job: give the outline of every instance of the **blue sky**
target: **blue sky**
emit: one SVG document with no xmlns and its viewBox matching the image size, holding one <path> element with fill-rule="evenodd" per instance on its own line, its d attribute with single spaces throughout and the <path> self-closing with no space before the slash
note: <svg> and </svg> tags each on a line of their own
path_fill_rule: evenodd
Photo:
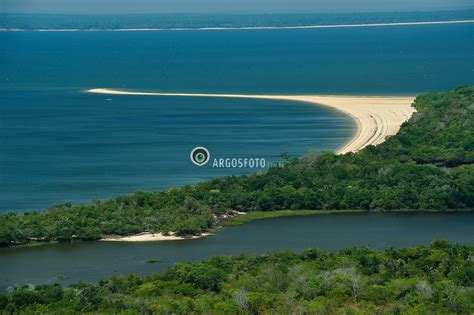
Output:
<svg viewBox="0 0 474 315">
<path fill-rule="evenodd" d="M 0 0 L 0 12 L 29 13 L 67 13 L 90 14 L 96 13 L 100 14 L 113 13 L 246 13 L 311 13 L 350 12 L 399 11 L 436 10 L 473 8 L 473 0 Z"/>
</svg>

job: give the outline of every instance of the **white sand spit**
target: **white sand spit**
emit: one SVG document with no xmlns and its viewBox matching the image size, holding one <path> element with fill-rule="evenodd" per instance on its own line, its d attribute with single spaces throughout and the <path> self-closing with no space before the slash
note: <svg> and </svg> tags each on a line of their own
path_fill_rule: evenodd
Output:
<svg viewBox="0 0 474 315">
<path fill-rule="evenodd" d="M 103 88 L 86 90 L 90 93 L 124 95 L 167 96 L 198 97 L 246 98 L 251 99 L 268 99 L 292 101 L 304 102 L 333 108 L 342 112 L 348 115 L 354 119 L 357 125 L 357 130 L 353 137 L 344 145 L 336 151 L 340 154 L 351 152 L 355 152 L 369 145 L 377 145 L 381 143 L 389 136 L 395 135 L 398 131 L 402 123 L 408 120 L 416 110 L 411 106 L 415 98 L 412 96 L 351 96 L 329 95 L 263 95 L 241 94 L 207 94 L 185 93 L 163 93 L 145 92 L 123 91 Z"/>
</svg>

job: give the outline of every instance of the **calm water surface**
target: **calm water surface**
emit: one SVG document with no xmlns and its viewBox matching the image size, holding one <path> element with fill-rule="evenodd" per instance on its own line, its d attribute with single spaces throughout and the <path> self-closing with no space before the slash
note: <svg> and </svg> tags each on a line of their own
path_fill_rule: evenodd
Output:
<svg viewBox="0 0 474 315">
<path fill-rule="evenodd" d="M 256 254 L 287 249 L 298 252 L 306 248 L 313 247 L 333 251 L 352 246 L 367 246 L 380 249 L 390 246 L 399 247 L 419 245 L 427 245 L 432 239 L 442 239 L 465 244 L 474 244 L 474 214 L 465 213 L 421 214 L 396 213 L 390 214 L 359 214 L 337 214 L 279 218 L 253 221 L 240 226 L 224 228 L 214 235 L 203 239 L 184 241 L 128 243 L 106 242 L 84 242 L 72 244 L 58 244 L 28 248 L 12 248 L 0 249 L 0 288 L 27 283 L 59 282 L 65 284 L 80 280 L 97 281 L 113 274 L 148 274 L 161 271 L 175 262 L 205 259 L 211 256 L 250 253 Z M 165 260 L 160 264 L 146 264 L 145 259 L 154 258 Z M 57 275 L 63 275 L 67 279 L 59 281 Z"/>
<path fill-rule="evenodd" d="M 474 65 L 473 23 L 453 25 L 424 25 L 360 28 L 271 30 L 123 32 L 30 32 L 0 33 L 0 89 L 74 88 L 79 89 L 106 87 L 142 89 L 179 92 L 250 93 L 281 93 L 366 94 L 409 94 L 450 89 L 460 84 L 473 83 L 472 69 Z"/>
<path fill-rule="evenodd" d="M 85 89 L 102 87 L 177 92 L 305 94 L 406 94 L 449 89 L 461 84 L 473 83 L 474 51 L 473 24 L 439 25 L 334 29 L 129 32 L 0 32 L 0 211 L 39 210 L 54 203 L 71 202 L 87 202 L 94 198 L 106 198 L 140 189 L 156 190 L 191 183 L 211 177 L 253 171 L 197 169 L 188 160 L 189 151 L 196 146 L 205 145 L 215 157 L 263 157 L 274 162 L 283 151 L 300 157 L 312 147 L 320 151 L 334 150 L 349 139 L 354 127 L 350 118 L 324 108 L 288 102 L 258 100 L 89 95 L 80 92 Z"/>
<path fill-rule="evenodd" d="M 199 170 L 188 161 L 189 150 L 198 145 L 207 146 L 214 157 L 265 157 L 270 161 L 277 160 L 280 153 L 287 151 L 294 155 L 302 155 L 312 148 L 319 150 L 334 150 L 348 139 L 355 129 L 350 118 L 325 108 L 300 103 L 260 100 L 91 95 L 80 91 L 99 87 L 176 92 L 218 93 L 325 94 L 393 95 L 446 90 L 462 84 L 473 84 L 474 53 L 473 24 L 367 28 L 199 32 L 78 32 L 74 33 L 0 32 L 0 211 L 38 209 L 63 201 L 85 202 L 95 198 L 105 198 L 139 189 L 159 190 L 227 174 L 240 174 L 251 170 L 217 170 L 207 167 Z M 224 229 L 214 236 L 196 241 L 156 243 L 88 243 L 60 244 L 42 247 L 0 249 L 0 287 L 29 283 L 56 282 L 58 275 L 65 275 L 64 285 L 81 279 L 95 281 L 110 275 L 131 273 L 146 274 L 162 270 L 174 262 L 202 259 L 218 254 L 259 253 L 287 248 L 296 251 L 312 246 L 335 251 L 346 246 L 367 245 L 378 248 L 424 244 L 436 237 L 469 244 L 474 243 L 474 216 L 467 214 L 386 215 L 342 214 L 255 221 L 242 226 Z M 144 264 L 147 258 L 164 259 L 163 264 Z"/>
<path fill-rule="evenodd" d="M 311 147 L 323 151 L 333 151 L 349 139 L 354 129 L 354 124 L 349 117 L 327 108 L 302 103 L 265 100 L 250 100 L 202 98 L 156 97 L 121 95 L 101 95 L 87 94 L 74 91 L 42 91 L 38 92 L 11 92 L 1 95 L 7 102 L 0 105 L 1 116 L 0 121 L 0 210 L 35 210 L 66 201 L 85 202 L 95 198 L 108 198 L 140 189 L 159 190 L 200 181 L 217 176 L 248 173 L 256 169 L 213 169 L 211 163 L 199 169 L 189 159 L 190 150 L 197 146 L 205 146 L 210 150 L 212 158 L 247 157 L 263 158 L 269 163 L 280 160 L 280 154 L 286 152 L 298 156 L 306 154 Z"/>
</svg>

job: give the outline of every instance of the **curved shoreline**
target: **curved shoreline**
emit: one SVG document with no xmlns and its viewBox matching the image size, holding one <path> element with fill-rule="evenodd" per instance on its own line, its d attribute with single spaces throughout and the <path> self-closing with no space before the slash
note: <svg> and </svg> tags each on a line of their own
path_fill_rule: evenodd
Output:
<svg viewBox="0 0 474 315">
<path fill-rule="evenodd" d="M 336 151 L 339 154 L 358 151 L 369 145 L 377 145 L 383 142 L 389 136 L 395 135 L 400 128 L 401 124 L 409 119 L 416 110 L 411 106 L 415 98 L 411 96 L 406 97 L 400 96 L 349 96 L 327 95 L 265 95 L 243 94 L 215 94 L 193 93 L 165 93 L 143 92 L 124 91 L 111 89 L 98 88 L 86 90 L 87 93 L 118 95 L 168 96 L 193 97 L 211 97 L 234 98 L 259 99 L 270 99 L 303 102 L 332 108 L 342 112 L 351 117 L 355 122 L 357 127 L 356 132 L 349 141 Z"/>
<path fill-rule="evenodd" d="M 342 28 L 365 27 L 405 26 L 418 25 L 458 24 L 474 23 L 474 20 L 447 20 L 443 21 L 424 21 L 402 22 L 373 23 L 351 24 L 334 24 L 312 25 L 275 26 L 252 26 L 230 27 L 198 27 L 194 28 L 190 27 L 160 28 L 137 28 L 97 29 L 76 29 L 78 28 L 70 29 L 34 29 L 0 28 L 0 32 L 21 32 L 25 31 L 40 32 L 103 32 L 101 31 L 110 32 L 148 31 L 211 31 L 234 30 L 269 30 L 292 29 L 307 29 L 330 28 Z"/>
</svg>

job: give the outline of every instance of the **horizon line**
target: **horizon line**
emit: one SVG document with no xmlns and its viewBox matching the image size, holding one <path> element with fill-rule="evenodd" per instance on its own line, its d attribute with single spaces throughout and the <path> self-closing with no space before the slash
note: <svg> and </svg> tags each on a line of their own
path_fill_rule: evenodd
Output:
<svg viewBox="0 0 474 315">
<path fill-rule="evenodd" d="M 8 28 L 0 28 L 0 32 L 20 32 L 24 31 L 45 32 L 116 32 L 139 31 L 207 31 L 230 30 L 265 30 L 288 29 L 307 29 L 330 28 L 345 28 L 368 27 L 402 26 L 419 25 L 431 25 L 454 24 L 459 24 L 474 23 L 474 20 L 446 20 L 444 21 L 427 21 L 405 22 L 372 23 L 352 24 L 335 24 L 288 26 L 252 26 L 230 27 L 199 27 L 195 28 L 189 27 L 163 28 L 123 28 L 111 29 L 107 28 L 101 29 L 100 28 L 88 29 L 73 28 L 69 29 L 30 29 Z"/>
</svg>

